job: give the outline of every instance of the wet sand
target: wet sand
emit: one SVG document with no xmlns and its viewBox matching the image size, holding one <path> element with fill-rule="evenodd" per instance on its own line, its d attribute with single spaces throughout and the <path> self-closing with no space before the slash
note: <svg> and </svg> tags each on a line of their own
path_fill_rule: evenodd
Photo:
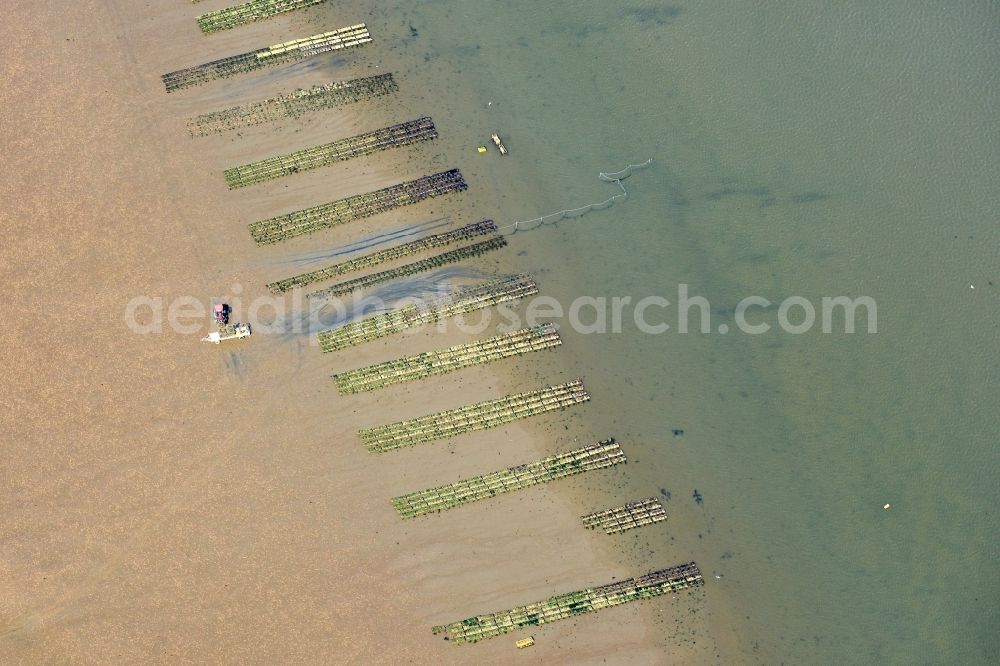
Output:
<svg viewBox="0 0 1000 666">
<path fill-rule="evenodd" d="M 504 363 L 504 376 L 482 369 L 357 397 L 338 397 L 329 373 L 456 342 L 460 336 L 410 335 L 325 357 L 306 336 L 263 336 L 221 347 L 200 344 L 196 335 L 134 334 L 125 326 L 124 307 L 136 295 L 253 300 L 269 280 L 286 274 L 279 258 L 443 215 L 465 222 L 467 198 L 437 200 L 273 248 L 254 248 L 245 223 L 455 165 L 445 141 L 375 156 L 237 192 L 225 190 L 221 168 L 398 121 L 390 103 L 374 103 L 229 135 L 192 140 L 184 128 L 185 117 L 296 87 L 379 72 L 379 41 L 354 53 L 317 59 L 325 68 L 280 68 L 166 96 L 159 74 L 310 31 L 306 12 L 205 38 L 197 32 L 189 4 L 160 1 L 149 7 L 111 0 L 86 1 L 51 10 L 21 1 L 2 30 L 7 118 L 1 133 L 9 173 L 0 186 L 7 243 L 0 249 L 13 317 L 0 332 L 3 362 L 1 439 L 4 450 L 0 505 L 5 527 L 0 545 L 0 659 L 5 663 L 359 663 L 507 663 L 515 657 L 537 663 L 664 662 L 653 628 L 682 621 L 698 608 L 699 594 L 632 605 L 544 627 L 532 651 L 513 650 L 520 632 L 472 646 L 453 647 L 430 633 L 431 626 L 640 573 L 621 565 L 604 537 L 580 528 L 581 507 L 555 484 L 404 524 L 387 501 L 391 496 L 533 459 L 614 433 L 583 432 L 582 419 L 572 413 L 375 457 L 357 442 L 356 428 L 445 409 L 525 387 L 525 377 L 542 372 L 532 357 Z M 504 257 L 486 256 L 469 267 L 505 273 Z M 681 663 L 698 651 L 679 641 L 671 658 Z M 347 15 L 337 27 L 367 19 Z"/>
</svg>

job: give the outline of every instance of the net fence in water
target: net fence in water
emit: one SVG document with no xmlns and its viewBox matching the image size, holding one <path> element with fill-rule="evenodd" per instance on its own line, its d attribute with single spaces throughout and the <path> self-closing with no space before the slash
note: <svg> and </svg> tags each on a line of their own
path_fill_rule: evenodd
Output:
<svg viewBox="0 0 1000 666">
<path fill-rule="evenodd" d="M 606 209 L 618 201 L 626 199 L 629 195 L 621 182 L 633 174 L 635 170 L 643 169 L 651 165 L 653 161 L 652 158 L 640 164 L 629 164 L 622 170 L 610 173 L 600 172 L 597 177 L 604 182 L 615 183 L 621 191 L 603 201 L 570 209 L 566 209 L 528 220 L 515 222 L 498 228 L 501 232 L 509 230 L 509 235 L 521 231 L 536 229 L 544 225 L 556 223 L 564 219 L 578 218 L 593 211 Z"/>
</svg>

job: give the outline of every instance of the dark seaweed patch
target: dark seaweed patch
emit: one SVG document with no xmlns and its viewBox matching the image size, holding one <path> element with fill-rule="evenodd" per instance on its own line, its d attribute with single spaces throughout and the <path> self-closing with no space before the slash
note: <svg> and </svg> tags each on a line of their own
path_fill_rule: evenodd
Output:
<svg viewBox="0 0 1000 666">
<path fill-rule="evenodd" d="M 797 195 L 793 195 L 790 199 L 794 204 L 805 204 L 823 201 L 829 198 L 829 195 L 823 192 L 813 191 Z"/>
<path fill-rule="evenodd" d="M 638 22 L 644 24 L 653 24 L 661 26 L 670 24 L 682 11 L 680 7 L 674 6 L 661 6 L 657 7 L 644 7 L 630 8 L 623 10 L 623 15 L 633 18 Z"/>
</svg>

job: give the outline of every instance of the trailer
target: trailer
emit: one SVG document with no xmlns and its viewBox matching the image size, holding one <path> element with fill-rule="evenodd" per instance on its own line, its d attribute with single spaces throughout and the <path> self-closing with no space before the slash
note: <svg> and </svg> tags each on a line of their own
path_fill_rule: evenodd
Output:
<svg viewBox="0 0 1000 666">
<path fill-rule="evenodd" d="M 204 342 L 209 342 L 218 344 L 225 340 L 240 339 L 251 336 L 251 330 L 249 324 L 244 324 L 236 323 L 220 326 L 218 331 L 213 331 L 201 339 Z"/>
</svg>

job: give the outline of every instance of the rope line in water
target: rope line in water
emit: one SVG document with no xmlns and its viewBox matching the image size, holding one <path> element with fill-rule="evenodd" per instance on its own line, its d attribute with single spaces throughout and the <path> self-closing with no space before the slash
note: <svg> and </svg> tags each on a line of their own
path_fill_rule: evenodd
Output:
<svg viewBox="0 0 1000 666">
<path fill-rule="evenodd" d="M 651 158 L 640 164 L 629 164 L 622 170 L 610 173 L 601 172 L 597 175 L 601 181 L 615 183 L 622 191 L 601 202 L 587 205 L 577 208 L 563 210 L 536 218 L 523 221 L 516 221 L 511 224 L 498 227 L 498 231 L 511 230 L 510 235 L 522 230 L 533 230 L 547 224 L 553 224 L 564 219 L 580 217 L 592 211 L 606 209 L 619 199 L 623 200 L 627 198 L 628 194 L 621 181 L 632 175 L 634 170 L 646 168 L 652 164 L 653 159 Z"/>
</svg>

